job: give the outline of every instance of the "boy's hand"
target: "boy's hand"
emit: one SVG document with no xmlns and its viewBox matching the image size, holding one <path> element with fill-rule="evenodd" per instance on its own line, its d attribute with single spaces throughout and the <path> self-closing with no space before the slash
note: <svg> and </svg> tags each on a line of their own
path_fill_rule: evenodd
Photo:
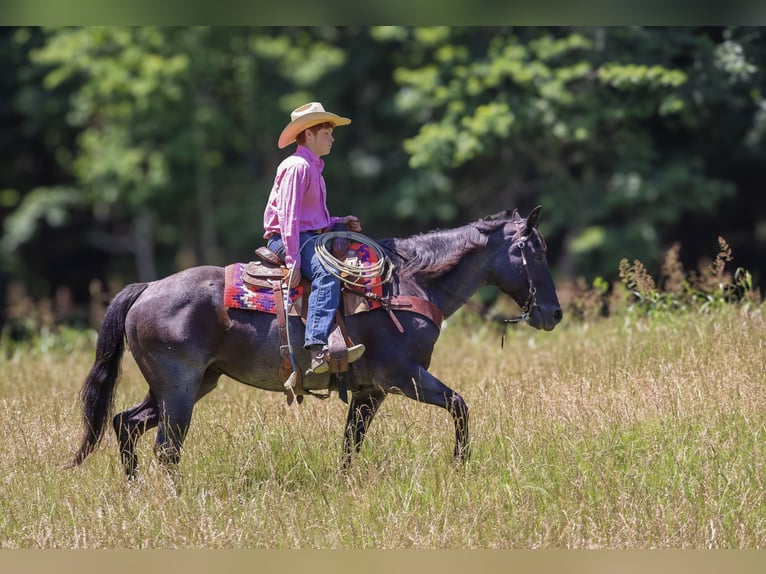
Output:
<svg viewBox="0 0 766 574">
<path fill-rule="evenodd" d="M 346 215 L 343 220 L 346 225 L 350 231 L 355 232 L 360 232 L 362 228 L 359 220 L 356 216 L 352 215 Z"/>
</svg>

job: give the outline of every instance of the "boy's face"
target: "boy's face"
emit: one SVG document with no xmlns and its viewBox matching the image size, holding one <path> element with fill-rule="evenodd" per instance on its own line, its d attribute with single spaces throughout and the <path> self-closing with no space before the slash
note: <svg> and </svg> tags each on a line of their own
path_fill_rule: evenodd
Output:
<svg viewBox="0 0 766 574">
<path fill-rule="evenodd" d="M 334 141 L 333 132 L 333 128 L 327 127 L 322 127 L 314 133 L 312 130 L 306 130 L 306 143 L 305 145 L 319 157 L 329 154 Z"/>
</svg>

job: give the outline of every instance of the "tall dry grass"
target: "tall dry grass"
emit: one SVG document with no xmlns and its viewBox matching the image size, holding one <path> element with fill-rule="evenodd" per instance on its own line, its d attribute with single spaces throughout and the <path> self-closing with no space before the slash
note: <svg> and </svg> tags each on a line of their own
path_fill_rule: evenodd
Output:
<svg viewBox="0 0 766 574">
<path fill-rule="evenodd" d="M 434 356 L 432 372 L 462 394 L 471 408 L 472 460 L 463 468 L 451 461 L 454 434 L 448 413 L 398 397 L 387 398 L 348 477 L 339 472 L 345 406 L 335 397 L 326 401 L 308 400 L 300 407 L 286 407 L 284 397 L 245 387 L 227 379 L 197 406 L 176 482 L 169 479 L 152 458 L 153 431 L 140 442 L 141 478 L 131 485 L 125 482 L 111 435 L 82 467 L 64 472 L 59 466 L 72 456 L 80 436 L 77 392 L 92 360 L 92 339 L 72 337 L 68 342 L 7 351 L 0 359 L 0 544 L 6 548 L 666 548 L 766 548 L 766 445 L 766 356 L 764 306 L 760 305 L 723 305 L 698 313 L 626 314 L 581 322 L 567 320 L 551 333 L 536 332 L 524 325 L 509 328 L 502 349 L 497 326 L 456 319 L 447 324 Z M 141 400 L 146 388 L 129 355 L 117 396 L 118 410 Z"/>
</svg>

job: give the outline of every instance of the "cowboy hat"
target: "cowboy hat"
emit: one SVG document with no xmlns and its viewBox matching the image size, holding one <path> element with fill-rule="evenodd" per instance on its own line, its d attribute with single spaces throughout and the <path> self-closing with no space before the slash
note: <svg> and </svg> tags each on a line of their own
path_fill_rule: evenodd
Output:
<svg viewBox="0 0 766 574">
<path fill-rule="evenodd" d="M 279 138 L 278 145 L 279 149 L 284 148 L 294 142 L 297 135 L 307 128 L 326 122 L 330 122 L 337 126 L 348 125 L 352 121 L 348 118 L 342 117 L 330 112 L 325 111 L 321 103 L 317 102 L 312 102 L 303 105 L 295 109 L 291 114 L 291 121 L 283 130 Z"/>
</svg>

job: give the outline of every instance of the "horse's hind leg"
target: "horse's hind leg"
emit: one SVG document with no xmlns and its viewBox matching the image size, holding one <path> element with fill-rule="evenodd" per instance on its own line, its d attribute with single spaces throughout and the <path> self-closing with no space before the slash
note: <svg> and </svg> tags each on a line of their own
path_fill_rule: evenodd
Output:
<svg viewBox="0 0 766 574">
<path fill-rule="evenodd" d="M 190 424 L 195 397 L 192 393 L 179 393 L 160 401 L 160 415 L 156 440 L 154 447 L 155 454 L 161 463 L 170 470 L 177 466 L 180 461 L 181 448 Z"/>
<path fill-rule="evenodd" d="M 180 382 L 172 387 L 172 392 L 166 392 L 164 397 L 158 401 L 160 414 L 154 450 L 158 460 L 170 470 L 179 464 L 182 445 L 190 425 L 194 404 L 201 398 L 214 389 L 221 374 L 213 371 L 206 371 L 202 377 L 201 382 L 195 381 Z"/>
<path fill-rule="evenodd" d="M 353 456 L 358 453 L 360 449 L 370 423 L 385 397 L 384 393 L 381 392 L 377 393 L 371 393 L 364 395 L 353 394 L 349 407 L 345 430 L 343 461 L 343 470 L 347 471 L 350 467 Z"/>
<path fill-rule="evenodd" d="M 131 479 L 135 477 L 138 463 L 135 451 L 136 444 L 141 435 L 150 429 L 156 427 L 159 421 L 159 412 L 157 403 L 149 392 L 141 403 L 116 415 L 113 419 L 113 425 L 118 441 L 121 460 L 128 478 Z"/>
</svg>

